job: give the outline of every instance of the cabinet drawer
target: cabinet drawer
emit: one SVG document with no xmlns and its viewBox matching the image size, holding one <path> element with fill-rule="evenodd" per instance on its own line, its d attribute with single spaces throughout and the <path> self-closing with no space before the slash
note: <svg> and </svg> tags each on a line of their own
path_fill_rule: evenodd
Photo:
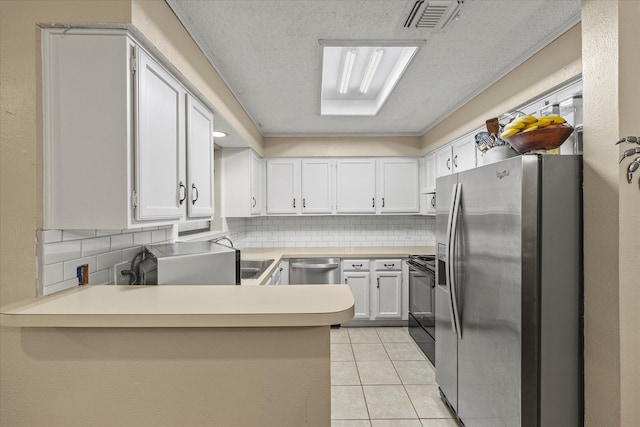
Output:
<svg viewBox="0 0 640 427">
<path fill-rule="evenodd" d="M 401 271 L 402 267 L 401 259 L 381 259 L 373 261 L 374 265 L 374 269 L 377 271 L 387 271 L 385 270 L 394 271 Z"/>
<path fill-rule="evenodd" d="M 342 260 L 342 267 L 343 271 L 369 271 L 370 267 L 370 260 L 366 259 L 355 259 L 351 260 Z"/>
</svg>

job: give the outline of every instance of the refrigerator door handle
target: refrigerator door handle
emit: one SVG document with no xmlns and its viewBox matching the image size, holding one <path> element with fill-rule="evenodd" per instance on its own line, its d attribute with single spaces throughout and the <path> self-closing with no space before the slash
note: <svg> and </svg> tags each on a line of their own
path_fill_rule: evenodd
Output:
<svg viewBox="0 0 640 427">
<path fill-rule="evenodd" d="M 462 340 L 462 328 L 458 304 L 456 279 L 455 276 L 456 244 L 457 230 L 457 225 L 460 207 L 460 201 L 462 194 L 462 184 L 458 183 L 455 188 L 454 205 L 453 209 L 450 239 L 450 243 L 448 248 L 450 261 L 447 265 L 449 270 L 450 290 L 450 296 L 452 303 L 452 314 L 454 318 L 458 337 Z"/>
<path fill-rule="evenodd" d="M 451 204 L 447 219 L 447 230 L 446 234 L 447 238 L 447 250 L 445 254 L 445 262 L 446 266 L 445 271 L 445 282 L 449 297 L 449 308 L 451 319 L 452 333 L 457 336 L 457 330 L 456 319 L 454 313 L 452 294 L 451 277 L 451 265 L 452 257 L 451 259 L 452 251 L 451 253 L 452 241 L 451 237 L 452 235 L 452 227 L 458 184 L 454 184 L 452 189 Z"/>
</svg>

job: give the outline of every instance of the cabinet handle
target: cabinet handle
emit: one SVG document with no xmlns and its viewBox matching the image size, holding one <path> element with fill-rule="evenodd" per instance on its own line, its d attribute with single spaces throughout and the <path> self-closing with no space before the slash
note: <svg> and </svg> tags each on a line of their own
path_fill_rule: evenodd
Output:
<svg viewBox="0 0 640 427">
<path fill-rule="evenodd" d="M 376 197 L 372 198 L 372 207 L 375 207 L 375 198 Z"/>
<path fill-rule="evenodd" d="M 296 200 L 294 197 L 293 202 L 293 208 L 297 207 L 296 206 Z"/>
<path fill-rule="evenodd" d="M 195 197 L 192 201 L 192 203 L 194 206 L 199 197 L 199 193 L 195 184 L 192 184 L 192 194 L 195 193 Z"/>
<path fill-rule="evenodd" d="M 306 198 L 303 198 L 303 208 L 306 208 Z"/>
<path fill-rule="evenodd" d="M 382 201 L 382 206 L 384 209 L 385 205 L 385 199 L 383 196 Z"/>
<path fill-rule="evenodd" d="M 431 199 L 431 206 L 435 208 L 436 200 L 436 196 L 434 193 L 434 195 Z"/>
<path fill-rule="evenodd" d="M 352 264 L 352 267 L 355 269 L 359 269 L 363 267 L 363 264 Z"/>
<path fill-rule="evenodd" d="M 389 268 L 393 268 L 395 265 L 395 263 L 391 263 L 393 264 L 384 264 L 385 267 L 391 269 Z"/>
<path fill-rule="evenodd" d="M 451 159 L 449 158 L 448 158 L 446 163 L 447 169 L 451 170 L 450 163 Z"/>
<path fill-rule="evenodd" d="M 377 281 L 377 287 L 379 290 L 380 286 L 380 279 L 378 276 Z"/>
<path fill-rule="evenodd" d="M 181 180 L 179 183 L 179 192 L 180 194 L 179 205 L 182 205 L 186 198 L 186 188 L 183 182 Z"/>
<path fill-rule="evenodd" d="M 457 165 L 457 161 L 458 155 L 455 155 L 454 158 L 454 162 L 453 160 L 454 167 L 455 167 L 459 166 Z"/>
<path fill-rule="evenodd" d="M 253 203 L 252 207 L 256 207 L 257 202 L 255 198 L 256 197 L 252 197 Z"/>
</svg>

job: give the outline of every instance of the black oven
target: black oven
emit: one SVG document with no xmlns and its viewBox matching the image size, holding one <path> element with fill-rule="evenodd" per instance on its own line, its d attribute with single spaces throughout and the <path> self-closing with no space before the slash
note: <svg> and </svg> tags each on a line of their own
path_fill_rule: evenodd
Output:
<svg viewBox="0 0 640 427">
<path fill-rule="evenodd" d="M 411 256 L 407 262 L 409 269 L 409 333 L 430 361 L 435 365 L 435 256 Z"/>
</svg>

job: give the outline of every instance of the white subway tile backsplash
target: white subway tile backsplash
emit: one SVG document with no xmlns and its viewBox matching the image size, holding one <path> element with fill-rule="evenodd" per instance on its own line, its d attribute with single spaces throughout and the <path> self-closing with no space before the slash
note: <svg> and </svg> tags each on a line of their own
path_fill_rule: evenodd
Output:
<svg viewBox="0 0 640 427">
<path fill-rule="evenodd" d="M 166 230 L 162 229 L 162 230 L 151 231 L 151 239 L 153 243 L 155 243 L 162 242 L 166 240 Z"/>
<path fill-rule="evenodd" d="M 152 232 L 150 231 L 141 231 L 143 232 L 138 232 L 134 233 L 133 238 L 133 243 L 136 245 L 142 245 L 146 244 L 151 243 L 152 239 Z"/>
<path fill-rule="evenodd" d="M 96 237 L 109 236 L 117 234 L 121 234 L 123 232 L 122 231 L 118 229 L 116 230 L 96 230 Z"/>
<path fill-rule="evenodd" d="M 57 242 L 49 244 L 45 244 L 43 248 L 44 265 L 70 260 L 81 256 L 81 241 L 70 241 L 68 242 Z"/>
<path fill-rule="evenodd" d="M 229 236 L 237 248 L 252 247 L 298 247 L 331 246 L 341 247 L 358 246 L 435 246 L 435 221 L 434 217 L 385 215 L 381 216 L 337 216 L 234 218 L 223 219 L 223 234 Z M 45 296 L 77 285 L 76 266 L 89 263 L 90 276 L 89 284 L 113 283 L 113 265 L 122 261 L 131 261 L 142 249 L 145 244 L 165 242 L 173 237 L 173 228 L 169 226 L 140 228 L 133 230 L 42 230 L 38 250 L 42 255 L 43 264 L 40 276 Z"/>
<path fill-rule="evenodd" d="M 122 261 L 130 261 L 142 250 L 142 246 L 135 246 L 130 248 L 129 248 L 122 251 Z"/>
<path fill-rule="evenodd" d="M 89 275 L 89 284 L 92 285 L 96 285 L 109 284 L 112 282 L 111 277 L 111 271 L 109 270 L 102 270 L 95 273 Z"/>
<path fill-rule="evenodd" d="M 93 255 L 109 251 L 111 247 L 110 242 L 110 237 L 101 237 L 97 238 L 87 239 L 82 241 L 82 256 L 86 256 Z"/>
<path fill-rule="evenodd" d="M 100 270 L 112 268 L 116 264 L 122 262 L 122 251 L 118 250 L 119 251 L 115 251 L 97 255 L 96 260 L 97 258 L 97 265 L 96 270 Z"/>
<path fill-rule="evenodd" d="M 43 230 L 42 233 L 42 242 L 45 243 L 59 242 L 62 241 L 62 231 L 60 230 Z"/>
<path fill-rule="evenodd" d="M 76 269 L 79 265 L 88 264 L 90 276 L 89 284 L 108 284 L 113 283 L 113 265 L 122 261 L 129 261 L 142 250 L 143 241 L 152 240 L 152 233 L 156 233 L 156 238 L 164 241 L 171 236 L 173 230 L 172 226 L 140 228 L 135 234 L 140 234 L 135 243 L 132 230 L 40 230 L 38 252 L 41 263 L 39 277 L 43 295 L 48 295 L 66 289 L 77 286 Z M 238 234 L 242 232 L 243 222 L 236 225 Z"/>
<path fill-rule="evenodd" d="M 110 237 L 111 241 L 111 245 L 110 250 L 122 249 L 127 248 L 133 246 L 133 233 L 125 233 L 127 234 L 114 235 Z"/>
<path fill-rule="evenodd" d="M 47 286 L 54 283 L 59 282 L 63 280 L 63 265 L 64 264 L 60 263 L 53 264 L 47 265 L 43 267 L 42 282 L 44 286 Z"/>
<path fill-rule="evenodd" d="M 324 246 L 365 246 L 394 245 L 398 246 L 435 245 L 435 222 L 433 217 L 383 215 L 385 216 L 333 216 L 293 217 L 241 218 L 227 219 L 229 230 L 233 229 L 238 242 L 237 247 L 262 247 L 266 243 L 287 247 L 296 246 L 300 247 L 313 245 Z"/>
<path fill-rule="evenodd" d="M 64 290 L 78 286 L 77 280 L 72 279 L 45 286 L 44 285 L 43 291 L 43 295 L 49 295 Z"/>
<path fill-rule="evenodd" d="M 62 237 L 64 241 L 71 240 L 79 240 L 84 239 L 91 238 L 96 236 L 96 230 L 62 230 Z"/>
</svg>

